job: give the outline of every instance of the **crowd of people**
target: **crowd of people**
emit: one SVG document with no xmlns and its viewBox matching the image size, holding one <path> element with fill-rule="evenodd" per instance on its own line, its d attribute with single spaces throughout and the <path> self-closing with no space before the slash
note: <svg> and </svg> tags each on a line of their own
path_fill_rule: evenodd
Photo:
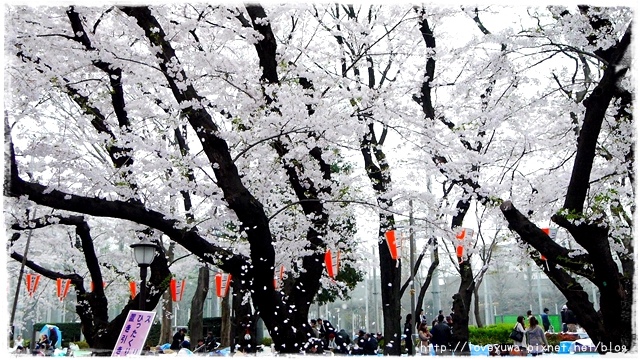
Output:
<svg viewBox="0 0 640 360">
<path fill-rule="evenodd" d="M 531 310 L 527 311 L 526 320 L 524 316 L 518 316 L 516 323 L 510 336 L 513 340 L 513 344 L 519 349 L 519 354 L 523 356 L 529 355 L 536 356 L 543 354 L 548 347 L 548 342 L 545 333 L 554 331 L 549 319 L 549 309 L 545 307 L 540 317 L 542 321 L 542 327 L 536 317 L 533 315 Z M 568 308 L 566 304 L 561 309 L 562 332 L 576 332 L 577 328 L 577 320 L 573 311 Z"/>
<path fill-rule="evenodd" d="M 310 332 L 310 339 L 304 347 L 305 353 L 323 353 L 327 351 L 339 354 L 360 355 L 376 355 L 382 351 L 384 344 L 384 338 L 381 333 L 375 333 L 360 329 L 352 340 L 344 329 L 336 330 L 329 321 L 319 318 L 309 320 Z M 451 315 L 444 316 L 441 310 L 437 317 L 431 322 L 431 326 L 429 330 L 429 323 L 422 309 L 419 312 L 419 320 L 416 324 L 417 337 L 414 342 L 412 315 L 408 313 L 405 318 L 404 331 L 402 344 L 405 354 L 414 355 L 417 351 L 426 356 L 432 349 L 438 354 L 444 354 L 451 353 L 452 328 L 453 322 Z"/>
</svg>

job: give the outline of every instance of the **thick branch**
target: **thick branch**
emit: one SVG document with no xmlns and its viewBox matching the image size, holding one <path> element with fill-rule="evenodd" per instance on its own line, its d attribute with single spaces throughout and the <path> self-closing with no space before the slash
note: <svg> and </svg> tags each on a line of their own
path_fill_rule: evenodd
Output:
<svg viewBox="0 0 640 360">
<path fill-rule="evenodd" d="M 550 237 L 534 224 L 514 207 L 511 201 L 506 201 L 501 204 L 500 208 L 505 218 L 509 224 L 509 228 L 517 233 L 524 242 L 531 246 L 547 258 L 548 266 L 553 268 L 557 264 L 573 272 L 593 281 L 593 269 L 590 264 L 590 257 L 586 255 L 569 255 L 569 250 L 553 241 Z M 532 258 L 538 260 L 538 255 Z"/>
<path fill-rule="evenodd" d="M 600 81 L 589 96 L 584 100 L 585 112 L 583 123 L 578 140 L 577 151 L 564 205 L 565 209 L 578 213 L 582 213 L 589 186 L 589 182 L 598 139 L 603 121 L 610 103 L 616 92 L 618 82 L 626 73 L 628 69 L 626 66 L 619 69 L 618 67 L 631 42 L 631 24 L 619 43 L 613 47 L 615 49 L 608 60 L 610 65 L 606 68 Z"/>
</svg>

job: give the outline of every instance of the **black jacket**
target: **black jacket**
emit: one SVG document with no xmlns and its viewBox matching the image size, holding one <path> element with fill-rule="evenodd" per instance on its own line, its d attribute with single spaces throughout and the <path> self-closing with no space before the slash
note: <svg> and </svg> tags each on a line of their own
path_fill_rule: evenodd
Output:
<svg viewBox="0 0 640 360">
<path fill-rule="evenodd" d="M 437 324 L 433 326 L 430 332 L 432 333 L 431 343 L 440 347 L 444 346 L 449 349 L 451 340 L 451 329 L 446 323 L 442 322 Z"/>
<path fill-rule="evenodd" d="M 365 340 L 364 347 L 364 352 L 363 350 L 364 355 L 375 355 L 377 351 L 378 345 L 377 341 L 373 336 L 369 336 L 369 338 Z"/>
<path fill-rule="evenodd" d="M 183 331 L 179 331 L 174 334 L 172 343 L 170 347 L 171 350 L 180 350 L 185 336 L 182 332 Z"/>
<path fill-rule="evenodd" d="M 566 312 L 565 316 L 566 318 L 566 323 L 569 324 L 577 324 L 577 320 L 575 315 L 573 311 L 571 309 L 567 309 Z"/>
</svg>

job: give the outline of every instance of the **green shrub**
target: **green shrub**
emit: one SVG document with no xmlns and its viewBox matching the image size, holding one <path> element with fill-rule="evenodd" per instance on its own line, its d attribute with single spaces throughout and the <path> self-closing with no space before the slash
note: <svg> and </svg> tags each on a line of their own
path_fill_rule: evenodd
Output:
<svg viewBox="0 0 640 360">
<path fill-rule="evenodd" d="M 469 343 L 482 346 L 489 344 L 500 344 L 511 343 L 514 341 L 509 338 L 509 335 L 514 325 L 514 324 L 503 323 L 501 324 L 490 325 L 480 328 L 473 326 L 469 326 Z"/>
<path fill-rule="evenodd" d="M 269 347 L 271 346 L 273 342 L 272 338 L 266 337 L 265 337 L 261 340 L 261 344 L 265 346 L 265 347 Z"/>
<path fill-rule="evenodd" d="M 87 342 L 83 340 L 84 341 L 80 341 L 74 342 L 73 343 L 78 346 L 79 349 L 89 349 L 90 347 Z"/>
</svg>

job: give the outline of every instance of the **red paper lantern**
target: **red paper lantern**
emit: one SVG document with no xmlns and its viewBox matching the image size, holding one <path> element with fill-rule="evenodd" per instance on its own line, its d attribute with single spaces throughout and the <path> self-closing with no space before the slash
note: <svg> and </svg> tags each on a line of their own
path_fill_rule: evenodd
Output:
<svg viewBox="0 0 640 360">
<path fill-rule="evenodd" d="M 66 297 L 68 293 L 70 288 L 71 281 L 72 280 L 68 279 L 57 278 L 56 284 L 57 286 L 57 295 L 58 299 L 62 302 Z"/>
<path fill-rule="evenodd" d="M 230 287 L 230 283 L 232 280 L 232 276 L 231 274 L 221 273 L 217 273 L 215 276 L 216 289 L 217 295 L 218 297 L 222 298 L 227 296 Z"/>
<path fill-rule="evenodd" d="M 400 258 L 401 254 L 402 240 L 398 241 L 396 237 L 396 231 L 394 230 L 388 230 L 385 232 L 385 236 L 386 240 L 390 253 L 392 259 L 397 260 Z"/>
<path fill-rule="evenodd" d="M 174 302 L 178 302 L 182 300 L 183 295 L 185 287 L 185 280 L 178 281 L 175 279 L 171 279 L 170 286 L 171 293 L 172 299 Z"/>
<path fill-rule="evenodd" d="M 338 249 L 333 255 L 330 249 L 327 249 L 326 253 L 325 254 L 325 265 L 327 269 L 328 276 L 333 279 L 337 276 L 339 269 L 339 267 L 340 251 Z"/>
<path fill-rule="evenodd" d="M 279 287 L 279 283 L 281 283 L 283 279 L 284 273 L 285 270 L 284 265 L 280 265 L 280 268 L 279 275 L 274 275 L 274 289 L 276 289 L 276 291 Z"/>
<path fill-rule="evenodd" d="M 465 246 L 469 246 L 473 237 L 474 231 L 473 229 L 465 228 L 461 228 L 456 234 L 456 239 L 460 242 L 456 247 L 456 255 L 458 260 L 460 264 L 463 260 Z"/>
<path fill-rule="evenodd" d="M 94 290 L 94 283 L 92 280 L 90 283 L 90 291 L 93 292 Z M 106 287 L 106 282 L 103 281 L 103 288 Z"/>
<path fill-rule="evenodd" d="M 29 296 L 32 297 L 36 290 L 40 280 L 41 275 L 39 274 L 27 274 L 26 277 L 26 281 L 27 291 Z"/>
<path fill-rule="evenodd" d="M 558 229 L 556 228 L 542 228 L 541 230 L 546 234 L 555 242 L 557 235 Z M 548 260 L 547 259 L 544 255 L 540 254 L 540 259 L 544 261 Z"/>
<path fill-rule="evenodd" d="M 135 281 L 130 281 L 129 283 L 129 287 L 131 295 L 131 299 L 135 298 L 135 297 L 137 294 L 137 282 Z"/>
</svg>

